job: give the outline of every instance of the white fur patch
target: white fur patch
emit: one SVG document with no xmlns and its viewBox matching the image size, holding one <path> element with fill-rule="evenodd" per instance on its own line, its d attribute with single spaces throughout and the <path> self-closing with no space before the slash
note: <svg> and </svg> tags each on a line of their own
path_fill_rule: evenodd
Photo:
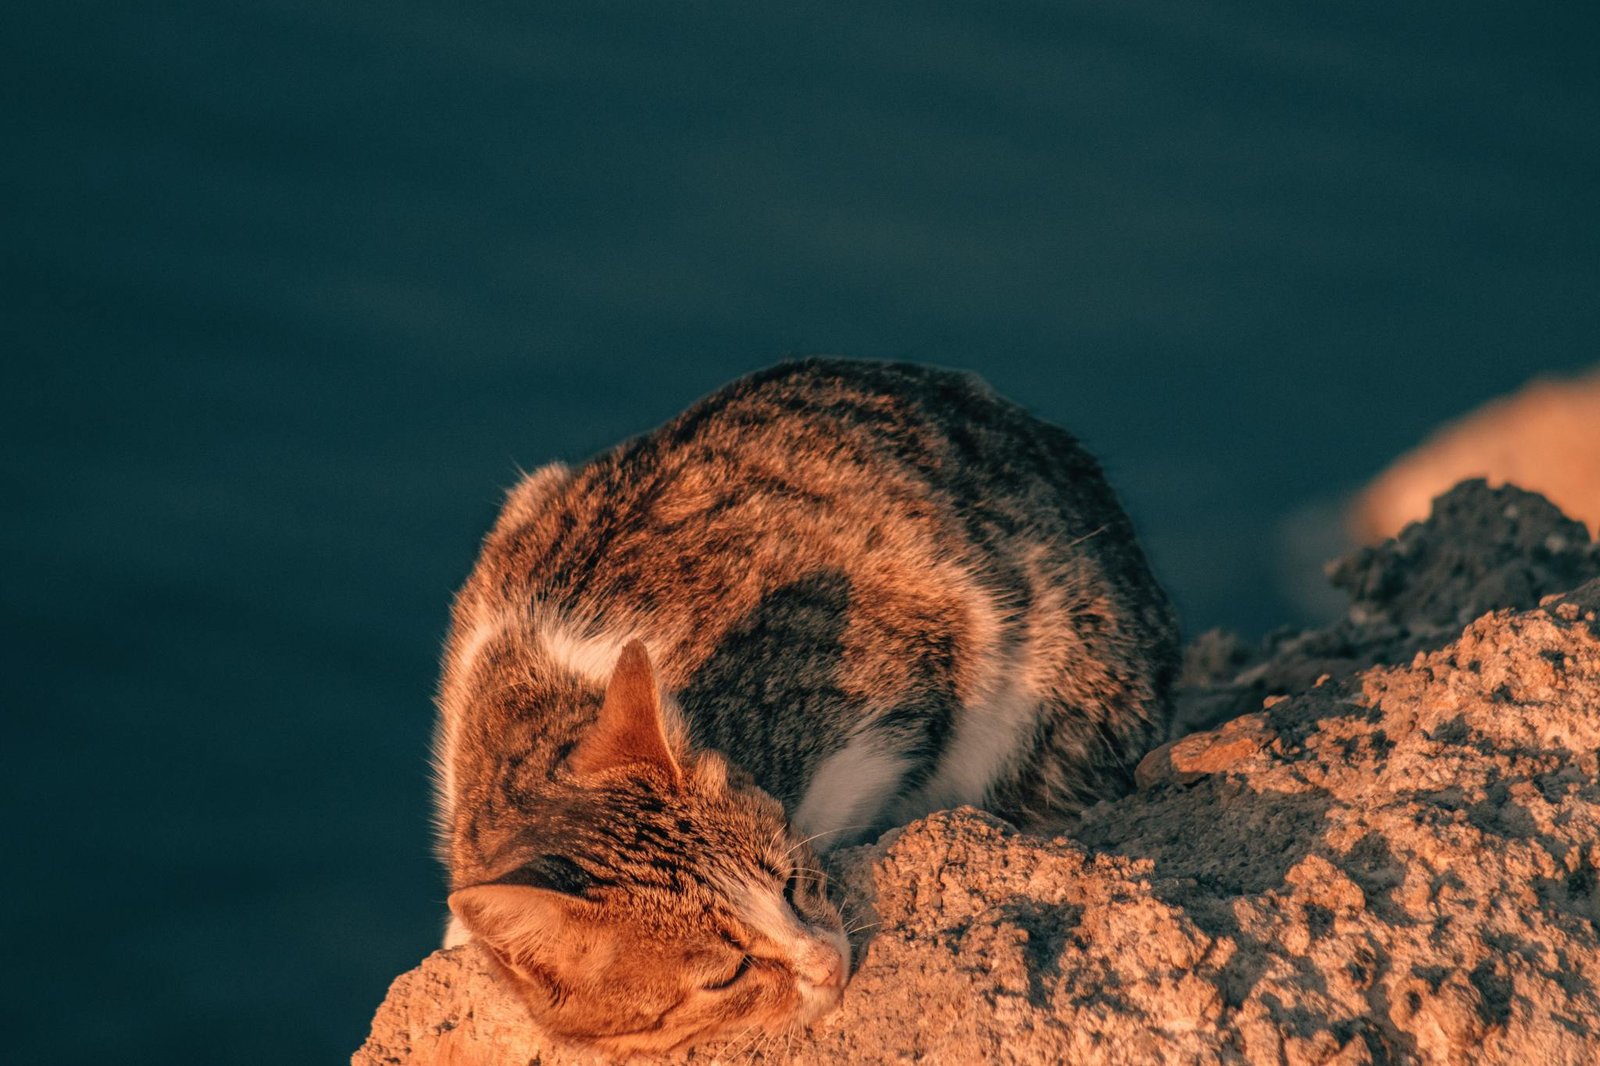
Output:
<svg viewBox="0 0 1600 1066">
<path fill-rule="evenodd" d="M 601 685 L 608 682 L 623 647 L 635 634 L 602 632 L 586 633 L 582 627 L 536 605 L 524 615 L 510 610 L 497 611 L 478 622 L 462 637 L 459 651 L 455 658 L 455 668 L 464 678 L 470 671 L 474 662 L 490 642 L 508 630 L 519 627 L 526 628 L 548 656 L 578 676 Z"/>
<path fill-rule="evenodd" d="M 584 634 L 576 627 L 562 620 L 543 617 L 537 627 L 538 640 L 547 654 L 571 672 L 596 684 L 605 685 L 609 680 L 623 647 L 633 634 L 614 634 L 610 633 Z"/>
<path fill-rule="evenodd" d="M 644 642 L 660 685 L 662 662 L 655 649 L 656 642 L 640 634 L 629 632 L 620 634 L 603 632 L 591 635 L 579 635 L 580 629 L 545 613 L 536 626 L 538 637 L 546 653 L 573 673 L 601 687 L 608 684 L 624 646 L 636 636 Z M 662 716 L 669 741 L 678 751 L 686 747 L 687 727 L 675 697 L 663 688 L 660 694 Z"/>
<path fill-rule="evenodd" d="M 498 611 L 475 623 L 460 641 L 460 649 L 455 658 L 456 668 L 465 676 L 488 643 L 516 624 L 517 618 L 511 611 Z"/>
<path fill-rule="evenodd" d="M 977 694 L 964 705 L 948 745 L 928 782 L 894 806 L 893 821 L 900 825 L 932 812 L 966 804 L 982 806 L 994 781 L 1011 765 L 1032 735 L 1044 703 L 1032 683 L 1030 647 L 1024 642 L 1008 656 L 998 658 Z"/>
<path fill-rule="evenodd" d="M 461 723 L 445 701 L 436 728 L 431 759 L 435 785 L 435 827 L 442 850 L 453 814 L 456 785 L 454 769 L 458 734 Z M 497 611 L 477 623 L 463 635 L 451 663 L 450 672 L 457 678 L 467 678 L 474 662 L 490 642 L 518 621 L 511 611 Z"/>
<path fill-rule="evenodd" d="M 471 932 L 460 918 L 452 914 L 447 925 L 442 947 L 447 949 L 469 942 L 473 937 Z"/>
<path fill-rule="evenodd" d="M 875 733 L 869 728 L 856 735 L 846 746 L 822 761 L 791 820 L 800 835 L 813 837 L 813 845 L 819 852 L 857 839 L 878 823 L 890 798 L 898 791 L 910 761 L 889 746 L 889 739 Z"/>
<path fill-rule="evenodd" d="M 732 894 L 741 917 L 764 937 L 776 943 L 787 945 L 804 936 L 804 929 L 778 889 L 768 885 L 755 885 L 746 883 L 739 886 Z"/>
</svg>

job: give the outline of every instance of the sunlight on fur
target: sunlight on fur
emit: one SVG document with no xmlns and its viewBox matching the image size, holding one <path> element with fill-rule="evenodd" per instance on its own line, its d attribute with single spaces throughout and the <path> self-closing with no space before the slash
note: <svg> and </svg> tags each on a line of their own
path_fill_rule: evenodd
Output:
<svg viewBox="0 0 1600 1066">
<path fill-rule="evenodd" d="M 455 603 L 440 689 L 435 755 L 439 848 L 451 871 L 451 941 L 479 940 L 548 1036 L 615 1055 L 666 1051 L 717 1038 L 756 1041 L 799 1031 L 840 1004 L 851 967 L 849 943 L 817 855 L 953 804 L 977 804 L 1022 826 L 1044 825 L 1127 788 L 1136 758 L 1166 732 L 1177 624 L 1097 463 L 1063 430 L 1038 421 L 967 374 L 906 365 L 812 358 L 737 380 L 661 427 L 578 465 L 548 464 L 514 487 Z"/>
<path fill-rule="evenodd" d="M 717 753 L 695 754 L 685 770 L 668 747 L 653 671 L 641 642 L 624 647 L 599 718 L 569 757 L 571 805 L 585 812 L 568 839 L 570 855 L 549 851 L 555 841 L 543 834 L 514 837 L 501 877 L 454 891 L 449 902 L 455 917 L 494 954 L 541 1026 L 553 1036 L 620 1053 L 670 1051 L 698 1041 L 750 1031 L 779 1032 L 808 1024 L 838 1004 L 849 969 L 849 946 L 813 849 L 790 832 L 780 804 L 751 787 L 740 788 Z M 668 831 L 701 845 L 668 864 L 657 841 Z"/>
</svg>

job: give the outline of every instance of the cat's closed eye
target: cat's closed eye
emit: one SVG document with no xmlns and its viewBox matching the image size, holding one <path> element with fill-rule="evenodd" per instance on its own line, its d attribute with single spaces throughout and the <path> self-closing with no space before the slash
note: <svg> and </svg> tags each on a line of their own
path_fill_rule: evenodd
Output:
<svg viewBox="0 0 1600 1066">
<path fill-rule="evenodd" d="M 740 958 L 735 968 L 728 977 L 702 986 L 705 991 L 718 991 L 728 989 L 740 980 L 750 969 L 754 959 L 748 954 L 744 954 Z"/>
</svg>

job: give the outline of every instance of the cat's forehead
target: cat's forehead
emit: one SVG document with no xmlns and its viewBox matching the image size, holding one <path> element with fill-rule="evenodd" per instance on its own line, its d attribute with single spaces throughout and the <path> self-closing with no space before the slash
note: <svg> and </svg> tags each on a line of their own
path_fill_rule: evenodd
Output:
<svg viewBox="0 0 1600 1066">
<path fill-rule="evenodd" d="M 773 852 L 780 854 L 788 847 L 789 826 L 781 804 L 757 788 L 739 789 L 722 783 L 710 788 L 695 788 L 692 776 L 690 787 L 671 798 L 662 813 L 675 820 L 676 827 L 684 833 L 716 841 L 721 852 L 751 857 L 764 857 Z"/>
<path fill-rule="evenodd" d="M 550 852 L 564 856 L 593 874 L 596 886 L 679 888 L 696 883 L 715 893 L 750 882 L 782 882 L 790 865 L 788 829 L 784 820 L 726 803 L 710 804 L 678 803 L 652 798 L 642 802 L 616 797 L 610 801 L 575 810 L 558 825 L 548 824 L 522 838 L 518 864 Z"/>
</svg>

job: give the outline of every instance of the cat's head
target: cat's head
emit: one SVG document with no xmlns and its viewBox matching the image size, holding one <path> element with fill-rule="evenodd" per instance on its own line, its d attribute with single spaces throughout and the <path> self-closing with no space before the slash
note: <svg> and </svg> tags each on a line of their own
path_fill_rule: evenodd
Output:
<svg viewBox="0 0 1600 1066">
<path fill-rule="evenodd" d="M 622 653 L 598 719 L 568 756 L 565 781 L 545 806 L 549 821 L 495 865 L 504 872 L 489 883 L 462 888 L 450 895 L 450 908 L 505 967 L 540 1026 L 554 1036 L 620 1054 L 667 1051 L 714 1038 L 802 1027 L 838 1005 L 849 969 L 849 946 L 814 852 L 791 831 L 780 803 L 747 781 L 734 777 L 720 756 L 708 753 L 675 757 L 667 738 L 656 682 L 644 646 L 634 641 Z"/>
</svg>

